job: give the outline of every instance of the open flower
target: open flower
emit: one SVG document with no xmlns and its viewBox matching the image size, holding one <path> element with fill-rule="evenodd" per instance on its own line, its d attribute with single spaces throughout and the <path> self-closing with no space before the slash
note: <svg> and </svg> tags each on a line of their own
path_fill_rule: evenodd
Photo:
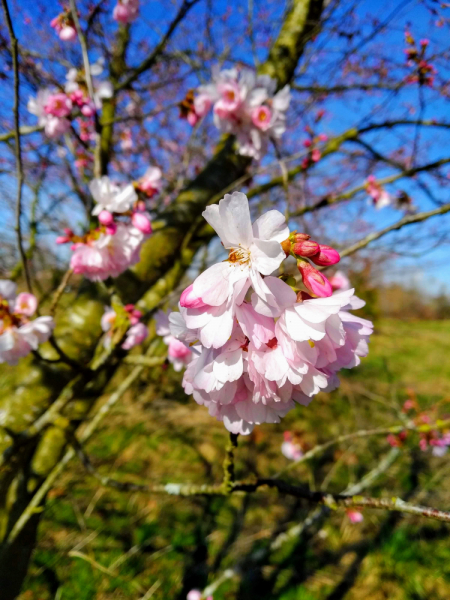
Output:
<svg viewBox="0 0 450 600">
<path fill-rule="evenodd" d="M 201 343 L 207 347 L 221 347 L 231 334 L 236 305 L 242 304 L 247 291 L 252 284 L 257 295 L 268 305 L 277 306 L 277 302 L 270 289 L 265 283 L 260 274 L 269 275 L 278 268 L 285 257 L 281 242 L 288 237 L 289 231 L 282 214 L 275 210 L 270 211 L 251 224 L 248 198 L 242 193 L 236 192 L 231 195 L 227 195 L 216 205 L 209 206 L 203 213 L 204 218 L 217 232 L 224 246 L 229 252 L 228 260 L 210 267 L 195 280 L 189 291 L 189 300 L 184 296 L 179 306 L 189 328 L 199 329 Z"/>
<path fill-rule="evenodd" d="M 130 184 L 123 187 L 122 188 L 112 183 L 108 176 L 95 179 L 89 184 L 90 191 L 96 203 L 92 211 L 92 215 L 98 215 L 104 210 L 113 213 L 123 213 L 127 211 L 132 207 L 133 203 L 137 201 L 137 195 L 132 185 Z"/>
<path fill-rule="evenodd" d="M 42 316 L 30 321 L 30 317 L 36 312 L 38 302 L 35 296 L 29 293 L 21 293 L 16 297 L 16 286 L 11 280 L 0 280 L 0 363 L 6 362 L 11 365 L 16 365 L 19 359 L 29 354 L 32 350 L 36 350 L 38 345 L 48 340 L 54 328 L 54 322 L 51 316 Z"/>
</svg>

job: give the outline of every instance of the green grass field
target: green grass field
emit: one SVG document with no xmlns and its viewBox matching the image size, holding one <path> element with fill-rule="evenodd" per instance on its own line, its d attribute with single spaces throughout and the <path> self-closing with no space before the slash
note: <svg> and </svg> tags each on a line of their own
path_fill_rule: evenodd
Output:
<svg viewBox="0 0 450 600">
<path fill-rule="evenodd" d="M 123 492 L 103 487 L 74 459 L 51 492 L 40 527 L 38 547 L 20 600 L 99 600 L 126 599 L 184 600 L 188 590 L 216 581 L 226 569 L 236 568 L 237 574 L 220 585 L 214 593 L 214 600 L 357 600 L 450 599 L 450 526 L 439 522 L 365 509 L 363 523 L 352 525 L 343 510 L 321 516 L 299 536 L 298 528 L 316 508 L 268 490 L 248 497 L 182 499 L 175 497 Z M 236 469 L 238 479 L 257 474 L 270 477 L 290 463 L 280 452 L 284 430 L 298 431 L 305 446 L 311 447 L 345 432 L 400 423 L 400 410 L 407 397 L 416 397 L 423 410 L 438 404 L 440 417 L 450 412 L 450 322 L 379 322 L 371 344 L 371 353 L 357 370 L 343 373 L 341 389 L 331 394 L 321 394 L 308 408 L 298 407 L 281 424 L 259 427 L 252 436 L 239 440 Z M 101 474 L 136 483 L 220 482 L 227 433 L 206 411 L 184 396 L 171 369 L 149 372 L 137 388 L 128 394 L 85 450 Z M 418 448 L 418 435 L 412 434 L 393 465 L 364 493 L 377 496 L 397 496 L 444 509 L 450 509 L 450 455 L 438 458 Z M 366 438 L 336 446 L 314 460 L 294 468 L 286 476 L 290 481 L 338 493 L 376 467 L 391 450 L 384 436 Z"/>
</svg>

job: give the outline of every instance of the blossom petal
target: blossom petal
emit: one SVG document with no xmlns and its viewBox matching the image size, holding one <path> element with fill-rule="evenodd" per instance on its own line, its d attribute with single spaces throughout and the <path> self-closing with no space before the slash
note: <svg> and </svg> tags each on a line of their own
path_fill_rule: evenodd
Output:
<svg viewBox="0 0 450 600">
<path fill-rule="evenodd" d="M 276 241 L 280 243 L 287 239 L 289 236 L 289 230 L 284 215 L 280 212 L 276 210 L 270 210 L 259 217 L 253 224 L 253 233 L 254 237 L 263 240 Z"/>
</svg>

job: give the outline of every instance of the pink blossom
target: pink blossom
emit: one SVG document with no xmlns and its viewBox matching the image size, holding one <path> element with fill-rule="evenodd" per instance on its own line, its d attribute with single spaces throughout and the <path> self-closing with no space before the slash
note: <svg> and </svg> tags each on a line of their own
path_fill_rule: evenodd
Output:
<svg viewBox="0 0 450 600">
<path fill-rule="evenodd" d="M 71 258 L 70 265 L 74 272 L 78 274 L 83 274 L 89 279 L 95 281 L 103 280 L 109 277 L 116 277 L 132 265 L 138 263 L 140 248 L 145 238 L 144 234 L 135 228 L 123 223 L 118 223 L 116 231 L 113 235 L 101 232 L 97 238 L 84 243 L 76 243 L 73 248 L 74 252 Z"/>
<path fill-rule="evenodd" d="M 227 195 L 216 205 L 210 206 L 202 213 L 206 220 L 218 233 L 224 246 L 229 252 L 228 260 L 210 267 L 195 280 L 191 291 L 187 292 L 184 301 L 191 297 L 195 303 L 199 299 L 203 302 L 203 306 L 198 308 L 180 307 L 189 329 L 200 327 L 199 335 L 203 345 L 207 347 L 221 347 L 230 336 L 233 325 L 233 318 L 236 304 L 241 304 L 251 283 L 256 292 L 268 305 L 277 306 L 277 302 L 261 275 L 269 275 L 278 268 L 285 255 L 280 243 L 290 235 L 284 216 L 276 210 L 270 211 L 258 219 L 252 227 L 247 197 L 243 194 L 236 192 L 231 195 Z"/>
<path fill-rule="evenodd" d="M 18 295 L 15 301 L 14 310 L 15 313 L 27 316 L 28 317 L 32 316 L 36 311 L 38 303 L 37 298 L 32 294 L 23 292 Z"/>
<path fill-rule="evenodd" d="M 200 93 L 194 97 L 194 105 L 195 113 L 198 118 L 203 118 L 207 114 L 210 109 L 212 105 L 212 100 L 210 96 L 206 93 Z"/>
<path fill-rule="evenodd" d="M 113 11 L 113 19 L 123 24 L 127 24 L 132 22 L 137 18 L 139 10 L 139 0 L 119 0 Z"/>
<path fill-rule="evenodd" d="M 263 131 L 267 131 L 270 128 L 272 115 L 270 109 L 266 105 L 262 105 L 254 108 L 251 113 L 252 122 L 257 128 Z"/>
<path fill-rule="evenodd" d="M 92 211 L 92 215 L 98 215 L 105 210 L 114 213 L 123 213 L 129 211 L 138 198 L 136 192 L 131 184 L 121 187 L 113 183 L 106 175 L 102 177 L 95 179 L 89 184 L 90 191 L 96 203 Z"/>
<path fill-rule="evenodd" d="M 346 511 L 347 516 L 352 524 L 360 523 L 364 520 L 364 516 L 363 515 L 360 511 L 350 509 Z"/>
<path fill-rule="evenodd" d="M 162 172 L 158 167 L 154 167 L 150 166 L 147 170 L 142 178 L 138 182 L 138 186 L 141 191 L 147 194 L 148 197 L 151 197 L 157 193 L 161 191 L 162 185 Z"/>
<path fill-rule="evenodd" d="M 49 96 L 44 108 L 45 112 L 52 115 L 56 117 L 67 117 L 70 113 L 72 109 L 72 102 L 70 98 L 65 94 L 61 92 L 61 93 L 52 94 Z"/>
<path fill-rule="evenodd" d="M 77 36 L 77 32 L 74 25 L 70 12 L 64 12 L 59 15 L 51 20 L 50 24 L 52 28 L 54 28 L 56 32 L 62 41 L 73 41 Z"/>
<path fill-rule="evenodd" d="M 189 364 L 192 358 L 192 351 L 187 344 L 178 339 L 171 334 L 169 323 L 169 317 L 162 311 L 158 311 L 155 316 L 156 324 L 156 333 L 163 337 L 163 341 L 168 347 L 168 359 L 174 367 L 174 370 L 178 372 Z M 172 321 L 175 323 L 179 322 L 180 315 L 176 313 L 173 313 L 169 316 L 173 316 Z"/>
<path fill-rule="evenodd" d="M 294 443 L 292 434 L 288 431 L 284 431 L 284 441 L 281 447 L 281 451 L 284 456 L 290 460 L 296 461 L 300 459 L 303 455 L 302 449 L 298 444 Z"/>
<path fill-rule="evenodd" d="M 391 204 L 391 197 L 381 185 L 377 183 L 375 177 L 371 174 L 367 179 L 366 185 L 366 189 L 368 193 L 371 197 L 376 208 L 380 209 Z"/>
<path fill-rule="evenodd" d="M 34 295 L 27 293 L 21 293 L 16 297 L 16 285 L 8 280 L 0 280 L 0 297 L 2 301 L 0 305 L 0 363 L 6 362 L 11 365 L 16 365 L 19 359 L 29 354 L 32 350 L 36 350 L 39 344 L 46 342 L 49 338 L 54 327 L 53 317 L 43 316 L 32 320 L 28 319 L 35 313 L 37 306 L 37 300 Z"/>
<path fill-rule="evenodd" d="M 126 334 L 126 338 L 122 345 L 122 349 L 129 350 L 135 346 L 140 344 L 145 340 L 148 335 L 148 328 L 143 323 L 139 322 L 134 325 L 130 327 Z"/>
</svg>

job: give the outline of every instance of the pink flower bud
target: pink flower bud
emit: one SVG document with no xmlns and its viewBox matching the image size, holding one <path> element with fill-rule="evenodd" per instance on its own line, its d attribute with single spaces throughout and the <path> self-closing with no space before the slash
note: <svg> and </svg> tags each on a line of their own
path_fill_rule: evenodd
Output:
<svg viewBox="0 0 450 600">
<path fill-rule="evenodd" d="M 318 139 L 323 142 L 327 141 L 328 140 L 328 136 L 326 134 L 322 133 L 320 135 L 319 133 Z"/>
<path fill-rule="evenodd" d="M 199 120 L 199 118 L 197 114 L 195 112 L 191 111 L 190 111 L 187 116 L 187 120 L 188 122 L 192 127 L 196 125 Z"/>
<path fill-rule="evenodd" d="M 186 600 L 200 600 L 202 599 L 202 595 L 200 590 L 192 589 L 187 595 Z"/>
<path fill-rule="evenodd" d="M 93 116 L 95 113 L 95 108 L 92 104 L 88 103 L 86 104 L 84 104 L 81 108 L 81 112 L 84 116 L 89 117 Z"/>
<path fill-rule="evenodd" d="M 65 26 L 60 30 L 59 35 L 60 39 L 63 41 L 72 41 L 77 37 L 77 33 L 75 28 L 71 26 Z"/>
<path fill-rule="evenodd" d="M 319 297 L 328 297 L 332 295 L 332 286 L 326 277 L 306 261 L 298 261 L 298 268 L 303 280 L 304 285 L 315 295 Z"/>
<path fill-rule="evenodd" d="M 336 264 L 340 261 L 340 256 L 338 252 L 334 249 L 328 246 L 324 245 L 320 245 L 320 250 L 319 254 L 311 257 L 311 259 L 316 265 L 323 266 L 328 266 Z"/>
<path fill-rule="evenodd" d="M 99 213 L 98 218 L 99 221 L 102 225 L 109 226 L 114 222 L 114 218 L 112 213 L 106 210 L 104 210 Z"/>
<path fill-rule="evenodd" d="M 294 243 L 301 242 L 305 240 L 309 240 L 310 238 L 311 237 L 307 234 L 301 233 L 294 233 L 294 235 L 293 239 Z"/>
<path fill-rule="evenodd" d="M 139 230 L 146 235 L 151 233 L 152 229 L 150 219 L 143 213 L 138 212 L 134 212 L 131 219 L 133 226 Z"/>
<path fill-rule="evenodd" d="M 116 223 L 113 222 L 113 223 L 107 226 L 106 227 L 106 233 L 109 235 L 113 235 L 115 234 L 117 230 L 117 226 Z"/>
<path fill-rule="evenodd" d="M 200 308 L 205 306 L 205 303 L 198 297 L 194 294 L 193 289 L 193 284 L 189 285 L 182 293 L 180 299 L 180 306 L 187 308 Z"/>
<path fill-rule="evenodd" d="M 347 515 L 351 523 L 354 524 L 362 522 L 364 518 L 362 513 L 356 510 L 347 510 Z"/>
<path fill-rule="evenodd" d="M 292 248 L 293 253 L 299 256 L 307 257 L 311 257 L 319 253 L 320 249 L 319 244 L 312 240 L 304 240 L 306 241 L 301 241 L 294 244 Z"/>
<path fill-rule="evenodd" d="M 64 244 L 70 242 L 70 237 L 64 236 L 58 236 L 56 239 L 56 243 L 59 244 Z"/>
<path fill-rule="evenodd" d="M 317 162 L 319 161 L 321 157 L 321 153 L 319 149 L 315 148 L 316 149 L 313 149 L 311 154 L 311 158 L 313 162 Z"/>
<path fill-rule="evenodd" d="M 312 141 L 309 139 L 307 139 L 303 141 L 303 146 L 306 148 L 308 148 L 312 145 Z"/>
<path fill-rule="evenodd" d="M 70 228 L 64 228 L 63 230 L 66 235 L 70 237 L 72 237 L 74 235 L 72 229 Z"/>
</svg>

